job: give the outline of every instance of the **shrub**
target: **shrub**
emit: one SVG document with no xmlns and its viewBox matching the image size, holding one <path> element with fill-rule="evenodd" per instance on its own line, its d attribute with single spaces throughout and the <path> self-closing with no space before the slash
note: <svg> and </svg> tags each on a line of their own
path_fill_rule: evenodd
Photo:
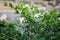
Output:
<svg viewBox="0 0 60 40">
<path fill-rule="evenodd" d="M 9 22 L 7 23 L 3 21 L 2 20 L 0 24 L 3 25 L 5 26 L 0 26 L 0 39 L 3 40 L 3 39 L 6 40 L 60 40 L 60 20 L 59 19 L 60 15 L 55 9 L 45 12 L 47 11 L 38 10 L 38 7 L 35 5 L 29 4 L 29 6 L 27 6 L 24 4 L 18 4 L 17 6 L 13 8 L 15 10 L 19 12 L 17 13 L 21 15 L 21 17 L 17 22 L 16 20 L 13 24 L 13 22 L 11 23 Z"/>
</svg>

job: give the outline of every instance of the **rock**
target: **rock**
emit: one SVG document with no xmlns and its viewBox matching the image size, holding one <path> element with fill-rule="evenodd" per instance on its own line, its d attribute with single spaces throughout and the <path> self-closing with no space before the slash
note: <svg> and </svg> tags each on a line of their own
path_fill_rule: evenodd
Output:
<svg viewBox="0 0 60 40">
<path fill-rule="evenodd" d="M 56 4 L 57 6 L 60 2 L 60 0 L 56 0 Z"/>
<path fill-rule="evenodd" d="M 10 22 L 14 19 L 11 18 L 9 17 L 8 16 L 6 20 Z"/>
<path fill-rule="evenodd" d="M 37 9 L 40 10 L 46 10 L 46 8 L 45 7 L 41 7 L 41 6 Z"/>
<path fill-rule="evenodd" d="M 48 11 L 52 9 L 53 9 L 53 7 L 49 5 L 46 6 L 46 11 Z"/>
<path fill-rule="evenodd" d="M 60 4 L 55 7 L 58 12 L 60 12 Z"/>
<path fill-rule="evenodd" d="M 49 11 L 49 10 L 53 9 L 53 7 L 49 5 L 43 6 L 44 5 L 40 5 L 38 9 L 39 10 Z"/>
<path fill-rule="evenodd" d="M 4 20 L 3 19 L 8 22 L 12 22 L 18 19 L 19 17 L 20 19 L 20 15 L 15 13 L 16 12 L 2 12 L 4 13 L 0 13 L 0 17 L 1 15 L 0 20 Z"/>
</svg>

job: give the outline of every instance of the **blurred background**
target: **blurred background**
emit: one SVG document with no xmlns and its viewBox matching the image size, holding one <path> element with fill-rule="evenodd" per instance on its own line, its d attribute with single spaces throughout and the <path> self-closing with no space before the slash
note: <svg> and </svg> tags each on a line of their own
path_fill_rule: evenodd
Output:
<svg viewBox="0 0 60 40">
<path fill-rule="evenodd" d="M 28 4 L 29 3 L 39 4 L 41 6 L 38 8 L 46 11 L 50 10 L 54 8 L 56 8 L 57 11 L 60 12 L 60 0 L 0 0 L 0 12 L 4 13 L 3 14 L 7 13 L 5 14 L 9 16 L 8 20 L 10 20 L 10 21 L 14 19 L 12 18 L 11 20 L 11 16 L 10 18 L 9 13 L 13 13 L 10 15 L 14 15 L 15 14 L 12 14 L 16 12 L 12 9 L 6 6 L 5 7 L 3 3 L 6 1 L 13 4 L 13 5 L 17 5 L 19 3 L 24 2 Z"/>
<path fill-rule="evenodd" d="M 0 6 L 2 6 L 4 1 L 10 2 L 14 4 L 15 6 L 15 4 L 20 3 L 24 1 L 26 3 L 30 3 L 31 2 L 37 4 L 39 4 L 45 6 L 49 6 L 54 7 L 58 9 L 60 9 L 60 0 L 0 0 Z M 0 7 L 0 9 L 1 9 L 1 8 Z"/>
</svg>

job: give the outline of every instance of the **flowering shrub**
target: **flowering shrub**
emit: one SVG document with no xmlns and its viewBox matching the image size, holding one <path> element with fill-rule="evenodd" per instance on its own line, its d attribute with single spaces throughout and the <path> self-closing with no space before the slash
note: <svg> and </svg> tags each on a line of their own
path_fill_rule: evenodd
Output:
<svg viewBox="0 0 60 40">
<path fill-rule="evenodd" d="M 21 18 L 17 21 L 10 23 L 9 21 L 8 23 L 4 21 L 0 21 L 0 40 L 60 40 L 60 20 L 59 19 L 60 15 L 55 9 L 48 11 L 38 10 L 38 6 L 30 4 L 28 5 L 30 6 L 28 6 L 24 4 L 19 4 L 15 7 L 13 7 L 14 11 L 15 9 L 17 13 L 21 15 Z"/>
</svg>

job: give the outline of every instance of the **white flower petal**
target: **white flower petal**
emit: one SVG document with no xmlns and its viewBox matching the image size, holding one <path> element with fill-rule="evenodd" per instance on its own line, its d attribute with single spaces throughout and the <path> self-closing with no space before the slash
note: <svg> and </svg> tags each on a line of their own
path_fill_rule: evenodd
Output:
<svg viewBox="0 0 60 40">
<path fill-rule="evenodd" d="M 5 20 L 7 17 L 4 13 L 0 18 L 0 20 Z"/>
</svg>

